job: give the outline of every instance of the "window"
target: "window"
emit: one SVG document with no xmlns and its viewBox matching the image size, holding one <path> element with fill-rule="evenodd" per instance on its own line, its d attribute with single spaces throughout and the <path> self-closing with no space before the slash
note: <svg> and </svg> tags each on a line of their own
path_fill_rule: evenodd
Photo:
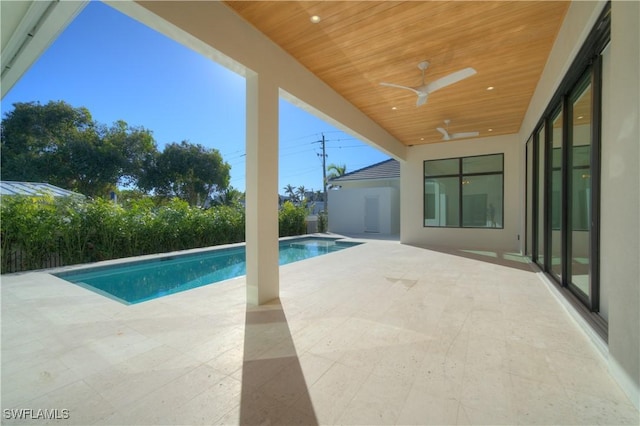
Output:
<svg viewBox="0 0 640 426">
<path fill-rule="evenodd" d="M 480 156 L 424 161 L 424 226 L 429 227 L 499 228 L 503 228 L 503 189 L 504 185 L 503 170 L 504 158 L 503 154 L 493 154 Z"/>
</svg>

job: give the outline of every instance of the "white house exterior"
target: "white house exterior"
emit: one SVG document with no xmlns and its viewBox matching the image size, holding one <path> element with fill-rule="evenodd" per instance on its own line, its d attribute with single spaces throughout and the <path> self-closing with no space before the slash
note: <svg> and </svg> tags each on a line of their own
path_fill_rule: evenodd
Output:
<svg viewBox="0 0 640 426">
<path fill-rule="evenodd" d="M 340 234 L 364 234 L 369 233 L 390 236 L 399 234 L 400 230 L 400 163 L 394 159 L 389 159 L 330 180 L 329 183 L 339 188 L 328 191 L 329 207 L 329 231 Z"/>
</svg>

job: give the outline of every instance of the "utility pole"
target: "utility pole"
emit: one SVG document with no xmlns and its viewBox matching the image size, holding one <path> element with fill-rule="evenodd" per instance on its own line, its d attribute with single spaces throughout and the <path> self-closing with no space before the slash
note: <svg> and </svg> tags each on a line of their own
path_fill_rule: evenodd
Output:
<svg viewBox="0 0 640 426">
<path fill-rule="evenodd" d="M 326 169 L 326 160 L 325 141 L 325 137 L 323 133 L 322 134 L 322 157 L 323 179 L 323 184 L 324 192 L 323 196 L 324 200 L 324 210 L 327 215 L 328 213 L 328 201 L 327 192 Z"/>
<path fill-rule="evenodd" d="M 325 214 L 327 211 L 328 202 L 327 197 L 327 192 L 326 169 L 326 157 L 327 157 L 326 153 L 325 142 L 326 142 L 324 134 L 322 132 L 322 140 L 317 141 L 313 143 L 322 143 L 322 154 L 316 154 L 322 157 L 323 182 L 323 189 L 324 187 L 323 194 L 324 208 Z"/>
</svg>

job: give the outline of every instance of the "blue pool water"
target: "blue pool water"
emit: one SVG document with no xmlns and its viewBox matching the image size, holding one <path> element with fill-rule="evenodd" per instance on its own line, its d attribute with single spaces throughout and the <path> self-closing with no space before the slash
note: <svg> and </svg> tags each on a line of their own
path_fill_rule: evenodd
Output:
<svg viewBox="0 0 640 426">
<path fill-rule="evenodd" d="M 54 274 L 56 276 L 127 304 L 134 304 L 205 285 L 225 280 L 246 274 L 245 246 L 233 248 L 214 250 L 191 254 L 177 255 L 116 265 L 91 268 Z M 361 243 L 338 241 L 334 239 L 320 238 L 302 238 L 281 241 L 279 245 L 279 264 L 282 265 L 344 249 Z"/>
</svg>

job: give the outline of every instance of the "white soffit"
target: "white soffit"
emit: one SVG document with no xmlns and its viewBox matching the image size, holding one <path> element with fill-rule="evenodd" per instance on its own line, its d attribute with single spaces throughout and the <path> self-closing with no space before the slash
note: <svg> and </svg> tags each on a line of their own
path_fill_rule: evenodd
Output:
<svg viewBox="0 0 640 426">
<path fill-rule="evenodd" d="M 84 7 L 89 2 L 85 1 L 48 1 L 0 1 L 1 35 L 1 44 L 0 57 L 1 71 L 0 78 L 2 97 L 4 96 Z"/>
</svg>

